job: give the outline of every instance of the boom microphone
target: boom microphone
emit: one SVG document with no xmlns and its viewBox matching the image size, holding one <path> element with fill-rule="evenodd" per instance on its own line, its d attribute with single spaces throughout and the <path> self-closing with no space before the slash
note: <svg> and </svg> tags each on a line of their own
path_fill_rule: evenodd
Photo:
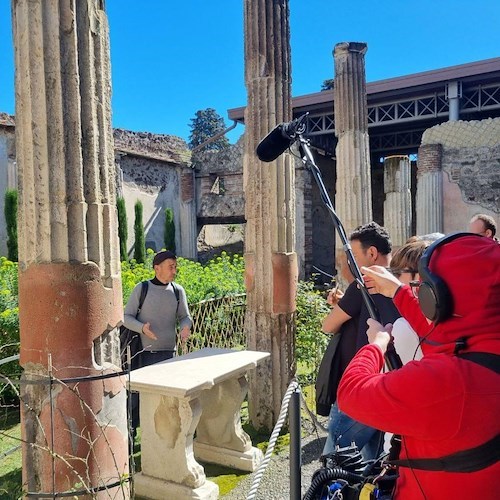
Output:
<svg viewBox="0 0 500 500">
<path fill-rule="evenodd" d="M 274 160 L 284 152 L 297 138 L 297 134 L 303 133 L 305 130 L 305 120 L 307 113 L 290 122 L 282 123 L 278 125 L 262 139 L 256 149 L 256 154 L 261 161 L 270 162 Z"/>
</svg>

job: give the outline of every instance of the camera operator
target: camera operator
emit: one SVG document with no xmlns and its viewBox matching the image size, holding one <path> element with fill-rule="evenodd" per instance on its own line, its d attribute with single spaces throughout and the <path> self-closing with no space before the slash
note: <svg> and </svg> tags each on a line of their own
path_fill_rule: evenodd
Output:
<svg viewBox="0 0 500 500">
<path fill-rule="evenodd" d="M 401 435 L 402 441 L 399 459 L 394 463 L 400 467 L 393 498 L 407 500 L 469 497 L 484 500 L 498 499 L 500 484 L 499 442 L 500 430 L 500 381 L 499 376 L 500 340 L 500 246 L 491 239 L 464 233 L 442 238 L 429 247 L 420 261 L 419 271 L 422 282 L 419 289 L 420 308 L 434 324 L 424 321 L 410 287 L 403 284 L 382 267 L 364 268 L 366 286 L 392 298 L 402 315 L 408 319 L 425 344 L 424 357 L 419 361 L 411 361 L 399 370 L 380 374 L 392 329 L 369 318 L 369 344 L 360 350 L 345 371 L 338 390 L 339 408 L 355 419 L 368 425 Z"/>
</svg>

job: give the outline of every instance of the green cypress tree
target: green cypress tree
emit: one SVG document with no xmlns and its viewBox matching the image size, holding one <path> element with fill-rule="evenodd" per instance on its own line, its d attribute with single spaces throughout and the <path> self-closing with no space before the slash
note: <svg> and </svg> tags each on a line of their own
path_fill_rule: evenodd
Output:
<svg viewBox="0 0 500 500">
<path fill-rule="evenodd" d="M 121 261 L 128 261 L 127 242 L 128 236 L 127 217 L 126 210 L 125 201 L 123 197 L 117 197 L 118 230 L 120 249 L 120 257 Z"/>
<path fill-rule="evenodd" d="M 134 259 L 139 263 L 144 263 L 146 254 L 145 243 L 145 238 L 143 222 L 143 206 L 141 201 L 137 201 L 134 208 L 135 212 L 134 233 L 135 238 L 134 247 Z"/>
<path fill-rule="evenodd" d="M 17 227 L 17 217 L 18 197 L 18 193 L 16 189 L 9 189 L 5 192 L 4 207 L 4 213 L 7 231 L 7 247 L 8 259 L 14 262 L 18 262 L 18 250 Z"/>
<path fill-rule="evenodd" d="M 171 208 L 165 208 L 165 230 L 164 237 L 165 249 L 176 253 L 175 236 L 175 230 L 174 213 Z"/>
</svg>

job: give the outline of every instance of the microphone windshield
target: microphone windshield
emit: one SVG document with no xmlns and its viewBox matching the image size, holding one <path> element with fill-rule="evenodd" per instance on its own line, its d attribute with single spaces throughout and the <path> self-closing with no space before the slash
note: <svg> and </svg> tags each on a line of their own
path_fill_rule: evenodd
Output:
<svg viewBox="0 0 500 500">
<path fill-rule="evenodd" d="M 289 136 L 285 134 L 284 128 L 284 124 L 280 124 L 273 129 L 270 133 L 262 139 L 256 149 L 256 154 L 261 161 L 270 162 L 274 160 L 284 152 L 290 145 L 294 141 Z"/>
</svg>

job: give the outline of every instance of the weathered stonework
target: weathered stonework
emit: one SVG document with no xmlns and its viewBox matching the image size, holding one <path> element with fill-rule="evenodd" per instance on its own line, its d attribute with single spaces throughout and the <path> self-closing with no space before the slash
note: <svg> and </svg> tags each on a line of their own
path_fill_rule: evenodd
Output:
<svg viewBox="0 0 500 500">
<path fill-rule="evenodd" d="M 190 258 L 196 258 L 196 228 L 194 178 L 194 173 L 190 163 L 191 153 L 185 141 L 175 136 L 129 131 L 116 128 L 114 132 L 115 144 L 115 162 L 117 166 L 118 191 L 125 198 L 128 224 L 128 251 L 132 254 L 134 241 L 134 206 L 137 201 L 141 201 L 143 205 L 143 217 L 146 234 L 146 247 L 157 251 L 164 247 L 164 225 L 166 208 L 173 208 L 176 231 L 176 248 L 179 255 Z"/>
<path fill-rule="evenodd" d="M 442 197 L 443 222 L 441 231 L 445 233 L 458 230 L 465 230 L 471 217 L 478 213 L 486 213 L 495 218 L 500 224 L 500 118 L 466 122 L 465 121 L 449 122 L 428 129 L 423 135 L 418 161 L 419 190 L 421 177 L 428 172 L 435 172 L 440 178 Z M 417 222 L 421 219 L 422 215 L 417 206 Z M 417 191 L 417 198 L 421 195 Z"/>
<path fill-rule="evenodd" d="M 237 143 L 222 151 L 204 151 L 196 153 L 196 162 L 194 166 L 196 172 L 197 216 L 201 225 L 213 223 L 244 222 L 245 198 L 243 187 L 243 136 Z"/>
</svg>

